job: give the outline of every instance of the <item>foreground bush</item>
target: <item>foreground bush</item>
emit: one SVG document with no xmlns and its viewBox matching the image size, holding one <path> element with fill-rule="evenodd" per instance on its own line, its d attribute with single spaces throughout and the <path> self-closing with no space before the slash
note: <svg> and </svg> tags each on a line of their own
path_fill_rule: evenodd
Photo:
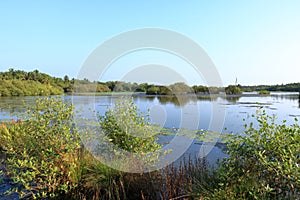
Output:
<svg viewBox="0 0 300 200">
<path fill-rule="evenodd" d="M 54 197 L 62 199 L 137 199 L 142 198 L 152 199 L 153 189 L 149 188 L 152 180 L 150 173 L 144 174 L 132 174 L 118 171 L 110 168 L 96 159 L 86 150 L 82 146 L 78 133 L 73 124 L 73 106 L 69 103 L 65 103 L 62 99 L 56 98 L 41 98 L 37 100 L 35 105 L 28 109 L 27 114 L 23 121 L 20 120 L 4 123 L 0 126 L 0 150 L 5 153 L 6 159 L 5 163 L 8 172 L 11 177 L 19 186 L 17 191 L 22 196 L 38 198 L 43 197 Z M 154 130 L 147 121 L 138 111 L 132 100 L 127 100 L 132 102 L 123 108 L 121 100 L 116 105 L 115 110 L 109 110 L 100 122 L 110 139 L 114 138 L 114 143 L 125 150 L 142 154 L 153 153 L 160 148 L 154 136 L 151 131 Z M 118 116 L 124 119 L 119 114 L 124 113 L 127 120 L 122 120 L 122 127 L 118 126 L 114 120 Z M 134 132 L 123 132 L 126 127 Z M 135 133 L 134 137 L 129 135 Z M 133 163 L 122 163 L 129 165 Z M 87 127 L 86 131 L 90 131 Z"/>
<path fill-rule="evenodd" d="M 80 141 L 76 131 L 72 129 L 73 108 L 69 103 L 65 103 L 60 99 L 45 98 L 43 99 L 37 99 L 36 103 L 32 108 L 28 109 L 27 113 L 29 117 L 26 121 L 14 121 L 5 125 L 0 128 L 0 140 L 2 149 L 6 151 L 7 157 L 7 170 L 15 182 L 22 185 L 19 192 L 22 195 L 30 193 L 33 197 L 46 196 L 56 196 L 60 194 L 68 192 L 77 186 L 80 178 L 79 153 L 80 155 Z"/>
<path fill-rule="evenodd" d="M 83 155 L 80 160 L 81 162 L 81 178 L 79 187 L 76 191 L 76 195 L 75 199 L 109 199 L 113 200 L 124 199 L 157 199 L 157 196 L 159 188 L 154 183 L 155 178 L 161 172 L 145 173 L 127 173 L 121 170 L 132 169 L 142 170 L 145 163 L 150 165 L 155 162 L 162 147 L 157 142 L 157 131 L 155 127 L 150 124 L 146 114 L 139 111 L 132 98 L 124 97 L 117 99 L 113 108 L 107 110 L 104 116 L 99 116 L 99 120 L 101 128 L 101 133 L 96 132 L 96 136 L 92 134 L 95 132 L 93 122 L 84 122 L 87 126 L 80 134 L 87 147 L 90 140 L 100 146 L 98 147 L 95 157 L 86 150 L 83 151 Z M 107 153 L 108 151 L 116 156 L 113 162 L 114 169 L 109 167 L 97 159 Z M 126 155 L 126 152 L 133 153 L 133 158 L 125 159 Z M 105 143 L 109 143 L 116 147 L 116 149 L 112 149 Z M 118 148 L 122 149 L 125 152 L 119 152 Z M 83 133 L 86 131 L 88 137 Z M 91 129 L 87 130 L 89 126 Z"/>
<path fill-rule="evenodd" d="M 258 128 L 254 128 L 253 124 L 247 125 L 244 135 L 236 136 L 229 140 L 227 144 L 229 157 L 223 161 L 221 166 L 216 172 L 214 180 L 216 186 L 205 189 L 198 187 L 206 199 L 296 199 L 300 198 L 300 129 L 299 124 L 295 123 L 294 125 L 288 126 L 284 123 L 280 125 L 275 124 L 275 118 L 267 116 L 265 112 L 258 111 L 257 116 Z"/>
<path fill-rule="evenodd" d="M 157 136 L 159 132 L 156 127 L 150 124 L 147 114 L 139 111 L 132 98 L 122 97 L 116 101 L 113 109 L 107 110 L 104 116 L 100 116 L 100 125 L 102 130 L 110 143 L 111 143 L 117 148 L 119 148 L 128 153 L 132 153 L 133 156 L 137 156 L 132 160 L 136 160 L 138 159 L 145 163 L 149 164 L 154 163 L 158 160 L 159 153 L 161 153 L 161 145 L 158 144 L 157 140 L 158 140 Z M 126 166 L 127 164 L 133 168 L 133 163 L 125 163 Z M 139 168 L 144 166 L 135 166 Z M 120 155 L 121 157 L 126 155 Z"/>
</svg>

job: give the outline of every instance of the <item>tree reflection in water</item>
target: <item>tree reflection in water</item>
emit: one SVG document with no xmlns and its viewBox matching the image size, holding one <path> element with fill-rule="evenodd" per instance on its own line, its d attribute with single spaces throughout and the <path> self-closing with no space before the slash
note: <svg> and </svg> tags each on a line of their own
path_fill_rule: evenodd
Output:
<svg viewBox="0 0 300 200">
<path fill-rule="evenodd" d="M 174 96 L 176 95 L 172 96 L 157 96 L 157 98 L 162 105 L 171 104 L 169 103 L 173 104 L 178 107 L 183 107 L 189 103 L 192 102 L 197 102 L 197 98 L 195 96 L 181 95 Z"/>
</svg>

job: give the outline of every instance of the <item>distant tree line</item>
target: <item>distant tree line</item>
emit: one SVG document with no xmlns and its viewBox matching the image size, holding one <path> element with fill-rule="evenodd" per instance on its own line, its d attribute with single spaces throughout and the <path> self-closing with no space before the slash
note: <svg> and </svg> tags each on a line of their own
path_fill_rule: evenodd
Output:
<svg viewBox="0 0 300 200">
<path fill-rule="evenodd" d="M 242 90 L 247 92 L 256 91 L 276 91 L 293 92 L 299 92 L 300 90 L 300 83 L 292 83 L 288 84 L 266 85 L 248 86 L 244 86 L 238 85 L 238 87 Z"/>
<path fill-rule="evenodd" d="M 5 72 L 0 72 L 0 96 L 34 96 L 57 95 L 65 93 L 80 92 L 78 93 L 101 92 L 140 92 L 149 95 L 168 95 L 197 94 L 217 94 L 224 91 L 228 94 L 233 95 L 231 94 L 238 95 L 243 93 L 241 92 L 260 91 L 264 94 L 269 93 L 266 91 L 285 91 L 296 92 L 300 91 L 300 83 L 295 83 L 283 85 L 273 85 L 269 86 L 265 85 L 253 86 L 231 85 L 224 88 L 218 87 L 210 87 L 199 85 L 195 85 L 191 87 L 182 82 L 175 83 L 168 86 L 145 83 L 137 84 L 139 83 L 131 83 L 120 81 L 110 81 L 106 82 L 90 81 L 88 79 L 78 80 L 73 78 L 71 79 L 66 75 L 62 78 L 53 77 L 47 74 L 35 70 L 31 72 L 27 72 L 20 70 L 15 70 L 12 68 Z"/>
<path fill-rule="evenodd" d="M 9 72 L 0 72 L 0 96 L 37 96 L 54 95 L 63 94 L 64 92 L 62 79 L 53 77 L 43 73 L 40 73 L 37 69 L 32 72 L 26 72 L 19 70 L 9 69 Z"/>
</svg>

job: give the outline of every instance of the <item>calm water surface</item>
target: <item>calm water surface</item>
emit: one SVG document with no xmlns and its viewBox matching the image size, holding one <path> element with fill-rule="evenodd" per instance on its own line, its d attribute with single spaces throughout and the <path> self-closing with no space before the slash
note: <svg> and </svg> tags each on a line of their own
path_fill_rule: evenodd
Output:
<svg viewBox="0 0 300 200">
<path fill-rule="evenodd" d="M 245 123 L 254 122 L 252 115 L 256 113 L 257 110 L 261 108 L 267 112 L 271 116 L 275 115 L 277 118 L 277 122 L 280 123 L 284 120 L 286 120 L 288 124 L 295 123 L 294 119 L 300 117 L 299 98 L 298 93 L 272 93 L 272 95 L 263 97 L 259 96 L 241 97 L 229 97 L 225 98 L 221 97 L 217 97 L 213 99 L 209 99 L 184 97 L 154 97 L 142 96 L 134 97 L 134 100 L 138 107 L 142 112 L 148 112 L 150 109 L 150 117 L 153 122 L 167 128 L 178 128 L 182 127 L 182 119 L 187 119 L 194 123 L 197 119 L 198 126 L 194 129 L 199 129 L 210 130 L 211 121 L 213 106 L 218 105 L 218 108 L 223 110 L 225 114 L 224 119 L 223 132 L 238 133 L 243 132 Z M 84 108 L 83 115 L 87 117 L 92 116 L 90 110 L 94 110 L 102 115 L 104 114 L 107 108 L 111 108 L 114 102 L 117 97 L 107 96 L 97 96 L 93 97 L 89 96 L 76 96 L 72 97 L 64 97 L 67 99 L 72 99 L 73 103 L 78 107 Z M 196 112 L 199 116 L 195 116 Z"/>
</svg>

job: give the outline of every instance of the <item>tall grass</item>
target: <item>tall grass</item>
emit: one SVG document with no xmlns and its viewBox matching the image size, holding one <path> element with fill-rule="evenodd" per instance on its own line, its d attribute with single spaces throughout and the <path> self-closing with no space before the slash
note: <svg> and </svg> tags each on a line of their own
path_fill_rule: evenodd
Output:
<svg viewBox="0 0 300 200">
<path fill-rule="evenodd" d="M 127 173 L 114 170 L 104 165 L 97 161 L 87 157 L 89 169 L 83 176 L 81 186 L 82 190 L 77 192 L 76 199 L 92 199 L 97 200 L 108 199 L 119 200 L 123 199 L 132 200 L 138 199 L 147 200 L 159 199 L 163 200 L 172 199 L 197 199 L 199 196 L 197 187 L 199 184 L 206 185 L 211 184 L 214 177 L 207 165 L 206 159 L 190 159 L 182 161 L 179 166 L 172 164 L 160 170 L 148 173 L 143 173 L 139 174 L 135 173 Z M 93 164 L 89 163 L 93 160 Z"/>
</svg>

